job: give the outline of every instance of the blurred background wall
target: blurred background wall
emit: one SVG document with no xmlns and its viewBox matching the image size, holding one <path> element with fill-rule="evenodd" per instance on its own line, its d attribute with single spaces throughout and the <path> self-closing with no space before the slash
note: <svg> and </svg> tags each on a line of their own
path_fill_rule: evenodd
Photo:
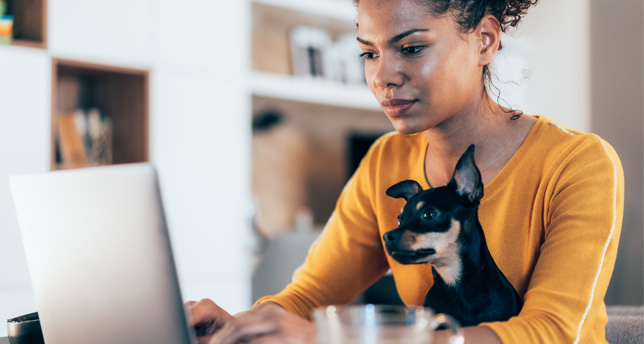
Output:
<svg viewBox="0 0 644 344">
<path fill-rule="evenodd" d="M 644 193 L 643 189 L 644 175 L 644 142 L 642 133 L 644 126 L 644 62 L 643 57 L 644 45 L 642 16 L 644 11 L 644 3 L 640 0 L 627 0 L 616 2 L 600 0 L 591 0 L 590 35 L 591 39 L 590 62 L 590 82 L 591 88 L 590 117 L 591 129 L 613 145 L 619 155 L 624 168 L 625 178 L 625 195 L 624 218 L 618 255 L 613 278 L 606 297 L 606 302 L 618 304 L 642 304 L 644 297 L 644 247 Z"/>
</svg>

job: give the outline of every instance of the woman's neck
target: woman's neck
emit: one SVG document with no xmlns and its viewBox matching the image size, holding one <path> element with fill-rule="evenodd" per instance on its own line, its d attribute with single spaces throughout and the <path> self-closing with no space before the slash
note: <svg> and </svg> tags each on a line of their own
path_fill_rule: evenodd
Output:
<svg viewBox="0 0 644 344">
<path fill-rule="evenodd" d="M 522 116 L 516 120 L 510 120 L 510 114 L 505 112 L 490 100 L 490 107 L 486 104 L 481 106 L 479 111 L 454 116 L 444 123 L 425 132 L 428 144 L 427 152 L 425 158 L 425 173 L 428 183 L 433 186 L 439 186 L 446 185 L 451 178 L 457 161 L 470 144 L 476 144 L 475 160 L 482 175 L 483 183 L 486 184 L 495 177 L 519 148 L 536 120 L 533 116 Z"/>
</svg>

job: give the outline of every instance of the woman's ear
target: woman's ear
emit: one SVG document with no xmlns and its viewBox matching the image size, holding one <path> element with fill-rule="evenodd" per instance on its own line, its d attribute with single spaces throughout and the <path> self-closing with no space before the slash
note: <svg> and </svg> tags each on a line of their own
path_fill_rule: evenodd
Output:
<svg viewBox="0 0 644 344">
<path fill-rule="evenodd" d="M 481 47 L 479 53 L 479 65 L 483 66 L 491 63 L 496 54 L 499 49 L 500 43 L 501 26 L 497 18 L 492 15 L 486 15 L 481 20 L 476 30 L 477 36 L 481 41 Z"/>
</svg>

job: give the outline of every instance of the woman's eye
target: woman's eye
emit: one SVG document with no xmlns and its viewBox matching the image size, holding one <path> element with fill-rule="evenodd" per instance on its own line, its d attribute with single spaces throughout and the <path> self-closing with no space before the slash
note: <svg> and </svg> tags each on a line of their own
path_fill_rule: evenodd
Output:
<svg viewBox="0 0 644 344">
<path fill-rule="evenodd" d="M 434 209 L 430 209 L 426 211 L 425 211 L 423 215 L 424 218 L 430 220 L 431 220 L 437 217 L 438 215 L 438 214 Z"/>
<path fill-rule="evenodd" d="M 422 46 L 410 46 L 402 48 L 402 50 L 403 54 L 410 55 L 414 55 L 419 53 L 426 47 Z"/>
<path fill-rule="evenodd" d="M 365 52 L 361 54 L 360 53 L 360 57 L 366 59 L 366 60 L 370 60 L 375 58 L 378 56 L 375 53 L 371 52 Z"/>
</svg>

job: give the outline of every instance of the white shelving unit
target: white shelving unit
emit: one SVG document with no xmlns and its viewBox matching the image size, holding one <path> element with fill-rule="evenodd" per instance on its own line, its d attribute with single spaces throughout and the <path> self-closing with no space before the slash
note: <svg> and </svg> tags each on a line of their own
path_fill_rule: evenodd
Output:
<svg viewBox="0 0 644 344">
<path fill-rule="evenodd" d="M 319 78 L 312 78 L 293 76 L 257 71 L 252 71 L 250 86 L 252 95 L 291 101 L 295 101 L 313 104 L 363 110 L 379 111 L 380 107 L 366 85 L 354 84 L 344 84 Z M 349 32 L 355 29 L 356 10 L 351 0 L 251 0 L 254 6 L 253 14 L 257 16 L 271 16 L 290 26 L 299 23 L 305 23 L 323 28 L 333 33 L 342 32 Z"/>
<path fill-rule="evenodd" d="M 321 105 L 364 110 L 369 110 L 378 111 L 380 107 L 375 98 L 366 86 L 359 85 L 343 84 L 323 79 L 306 77 L 297 77 L 254 71 L 251 80 L 251 91 L 253 95 L 288 101 L 295 101 Z"/>
<path fill-rule="evenodd" d="M 351 0 L 308 0 L 304 1 L 300 0 L 251 0 L 256 4 L 275 8 L 281 10 L 288 10 L 297 13 L 319 17 L 322 17 L 340 20 L 348 23 L 355 22 L 356 12 Z"/>
<path fill-rule="evenodd" d="M 258 115 L 267 110 L 275 110 L 281 113 L 286 121 L 296 126 L 307 137 L 312 148 L 310 155 L 316 158 L 310 167 L 312 171 L 307 187 L 309 198 L 307 206 L 311 208 L 315 225 L 322 225 L 330 216 L 338 196 L 348 177 L 354 134 L 378 135 L 392 130 L 391 124 L 383 113 L 377 101 L 365 83 L 344 83 L 321 77 L 293 75 L 290 50 L 290 34 L 292 29 L 300 25 L 324 29 L 335 42 L 347 34 L 356 34 L 356 9 L 351 0 L 251 0 L 252 26 L 251 66 L 249 85 L 254 115 Z"/>
</svg>

